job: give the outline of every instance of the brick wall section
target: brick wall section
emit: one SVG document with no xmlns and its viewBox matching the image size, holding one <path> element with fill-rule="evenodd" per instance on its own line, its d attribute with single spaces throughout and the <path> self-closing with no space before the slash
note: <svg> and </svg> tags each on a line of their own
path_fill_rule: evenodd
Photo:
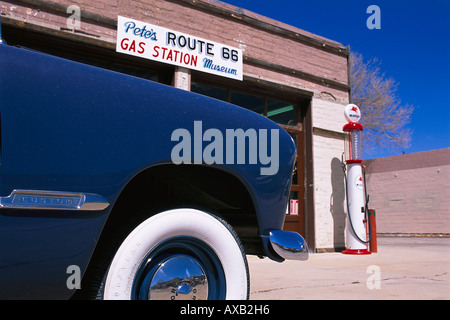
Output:
<svg viewBox="0 0 450 320">
<path fill-rule="evenodd" d="M 108 0 L 61 0 L 55 1 L 45 0 L 24 0 L 20 1 L 0 1 L 1 14 L 18 22 L 43 26 L 57 30 L 67 28 L 66 21 L 69 16 L 64 9 L 71 5 L 78 5 L 82 11 L 80 31 L 84 32 L 83 37 L 105 42 L 111 46 L 115 44 L 117 16 L 122 15 L 214 41 L 243 49 L 244 56 L 264 61 L 335 81 L 344 84 L 348 84 L 346 49 L 340 44 L 282 23 L 218 1 L 199 0 L 195 1 L 181 0 L 164 1 L 160 0 L 132 0 L 128 1 Z M 330 92 L 325 97 L 331 101 L 346 103 L 349 93 L 345 90 L 336 90 L 320 84 L 303 80 L 297 76 L 289 76 L 285 74 L 268 72 L 263 68 L 244 64 L 244 74 L 250 75 L 308 90 L 320 95 L 324 92 Z M 323 47 L 331 47 L 344 53 L 330 52 L 270 31 L 280 29 L 289 31 L 304 38 L 312 39 L 321 43 Z M 259 28 L 253 24 L 246 23 L 250 20 L 264 25 L 265 29 Z M 92 14 L 106 18 L 101 21 L 96 21 Z M 68 29 L 67 34 L 74 33 Z M 55 6 L 60 9 L 55 11 Z"/>
<path fill-rule="evenodd" d="M 370 207 L 376 210 L 377 233 L 386 234 L 443 234 L 450 235 L 450 148 L 376 159 L 365 161 L 367 168 L 367 185 L 370 196 Z"/>
</svg>

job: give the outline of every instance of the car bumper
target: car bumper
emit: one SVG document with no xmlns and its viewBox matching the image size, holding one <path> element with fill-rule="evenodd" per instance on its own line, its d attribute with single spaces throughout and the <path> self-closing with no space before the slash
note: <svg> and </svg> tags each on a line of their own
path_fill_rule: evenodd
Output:
<svg viewBox="0 0 450 320">
<path fill-rule="evenodd" d="M 286 231 L 282 230 L 272 230 L 269 235 L 269 242 L 273 250 L 279 256 L 283 259 L 290 260 L 308 260 L 309 256 L 309 252 L 308 247 L 306 242 L 301 235 L 295 232 Z"/>
</svg>

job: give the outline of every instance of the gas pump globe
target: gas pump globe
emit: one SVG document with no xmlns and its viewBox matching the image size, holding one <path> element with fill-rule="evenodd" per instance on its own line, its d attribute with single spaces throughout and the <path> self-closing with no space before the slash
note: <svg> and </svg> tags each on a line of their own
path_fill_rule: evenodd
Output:
<svg viewBox="0 0 450 320">
<path fill-rule="evenodd" d="M 346 185 L 347 211 L 348 211 L 346 225 L 346 250 L 343 251 L 344 254 L 371 254 L 367 249 L 367 220 L 367 202 L 365 196 L 365 180 L 362 173 L 362 136 L 363 126 L 358 122 L 362 116 L 359 109 L 355 104 L 350 104 L 345 107 L 344 112 L 345 117 L 348 122 L 343 128 L 345 136 L 344 142 L 345 166 L 343 165 L 346 176 Z"/>
</svg>

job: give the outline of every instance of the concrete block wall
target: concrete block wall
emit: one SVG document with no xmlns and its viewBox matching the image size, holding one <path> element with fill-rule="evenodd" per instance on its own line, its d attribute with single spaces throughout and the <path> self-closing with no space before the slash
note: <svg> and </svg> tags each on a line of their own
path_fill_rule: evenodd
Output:
<svg viewBox="0 0 450 320">
<path fill-rule="evenodd" d="M 313 99 L 313 125 L 314 129 L 313 133 L 314 173 L 314 200 L 316 213 L 315 218 L 316 248 L 323 249 L 341 248 L 345 247 L 345 200 L 344 177 L 341 165 L 341 156 L 344 149 L 344 145 L 342 133 L 342 128 L 346 121 L 344 117 L 344 105 L 319 99 Z"/>
<path fill-rule="evenodd" d="M 377 233 L 384 235 L 450 235 L 450 148 L 369 160 L 365 162 L 367 167 L 367 186 L 370 197 L 369 207 L 376 210 Z"/>
</svg>

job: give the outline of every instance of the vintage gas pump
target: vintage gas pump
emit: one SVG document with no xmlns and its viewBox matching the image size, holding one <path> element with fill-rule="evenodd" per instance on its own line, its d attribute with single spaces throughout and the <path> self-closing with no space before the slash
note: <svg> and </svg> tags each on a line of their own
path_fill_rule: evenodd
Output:
<svg viewBox="0 0 450 320">
<path fill-rule="evenodd" d="M 344 144 L 345 152 L 345 163 L 342 164 L 344 171 L 346 189 L 347 207 L 346 236 L 346 249 L 341 253 L 348 254 L 370 254 L 367 248 L 368 241 L 367 237 L 368 209 L 365 188 L 365 179 L 363 175 L 362 146 L 362 136 L 363 126 L 358 122 L 362 116 L 359 109 L 355 104 L 350 104 L 345 107 L 344 113 L 345 117 L 348 122 L 343 128 L 345 135 L 345 140 Z"/>
</svg>

